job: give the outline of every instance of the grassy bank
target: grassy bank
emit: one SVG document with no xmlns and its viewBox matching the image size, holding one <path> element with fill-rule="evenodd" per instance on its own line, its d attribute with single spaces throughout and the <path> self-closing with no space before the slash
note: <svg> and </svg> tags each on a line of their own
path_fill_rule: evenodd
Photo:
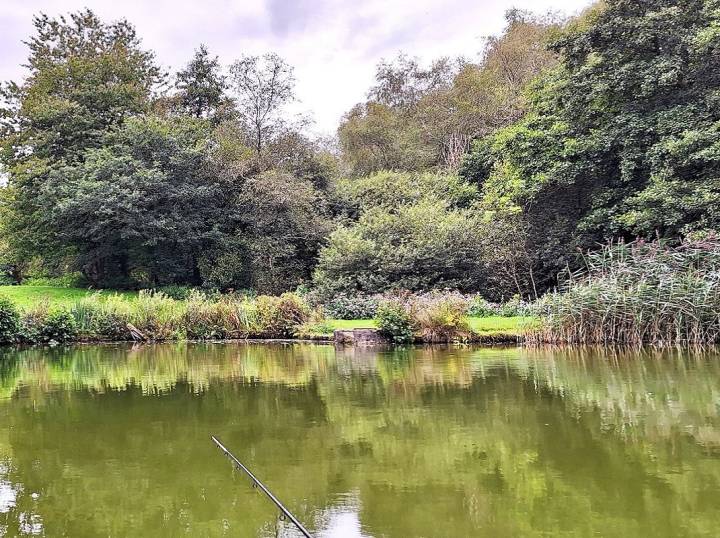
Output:
<svg viewBox="0 0 720 538">
<path fill-rule="evenodd" d="M 94 294 L 99 293 L 103 296 L 119 295 L 125 298 L 136 298 L 137 292 L 106 290 L 91 290 L 80 288 L 70 288 L 47 286 L 0 286 L 0 296 L 4 296 L 8 298 L 15 304 L 21 308 L 31 308 L 43 302 L 47 302 L 50 306 L 66 307 L 70 307 L 80 300 Z"/>
<path fill-rule="evenodd" d="M 208 297 L 197 293 L 185 300 L 175 300 L 161 293 L 101 291 L 43 286 L 2 286 L 0 296 L 7 298 L 5 330 L 0 326 L 0 341 L 33 343 L 75 341 L 118 341 L 135 339 L 158 340 L 258 338 L 299 338 L 330 339 L 335 329 L 371 328 L 380 326 L 377 319 L 340 320 L 323 318 L 321 310 L 311 309 L 298 295 L 286 294 L 281 297 L 267 297 L 249 298 L 232 296 Z M 428 341 L 476 341 L 512 340 L 519 335 L 528 318 L 492 316 L 488 317 L 472 317 L 462 316 L 463 331 L 442 333 L 448 336 Z M 442 319 L 434 323 L 439 326 L 445 323 Z"/>
</svg>

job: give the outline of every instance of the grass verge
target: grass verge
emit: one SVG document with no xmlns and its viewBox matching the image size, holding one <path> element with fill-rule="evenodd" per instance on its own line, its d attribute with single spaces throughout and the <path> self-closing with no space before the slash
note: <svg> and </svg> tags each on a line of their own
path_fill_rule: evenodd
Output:
<svg viewBox="0 0 720 538">
<path fill-rule="evenodd" d="M 29 308 L 37 305 L 45 301 L 51 306 L 69 307 L 76 303 L 77 301 L 100 291 L 103 295 L 119 295 L 129 298 L 135 298 L 138 293 L 129 291 L 97 290 L 91 290 L 80 288 L 68 288 L 48 286 L 24 286 L 0 286 L 0 294 L 7 297 L 20 308 Z"/>
</svg>

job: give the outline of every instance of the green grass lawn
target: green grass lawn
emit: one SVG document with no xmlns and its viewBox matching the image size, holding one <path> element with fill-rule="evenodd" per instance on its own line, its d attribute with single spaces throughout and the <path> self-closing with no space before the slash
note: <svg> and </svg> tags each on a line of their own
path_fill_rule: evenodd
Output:
<svg viewBox="0 0 720 538">
<path fill-rule="evenodd" d="M 97 292 L 97 290 L 91 290 L 79 288 L 67 288 L 48 286 L 0 286 L 0 295 L 4 295 L 10 299 L 17 305 L 22 308 L 27 308 L 44 301 L 48 301 L 51 305 L 70 306 L 78 300 L 86 296 Z M 102 291 L 103 294 L 120 294 L 129 297 L 133 297 L 137 294 L 133 292 Z"/>
<path fill-rule="evenodd" d="M 348 320 L 343 320 L 331 319 L 333 320 L 328 320 L 328 324 L 332 326 L 334 330 L 335 329 L 347 329 L 347 330 L 359 328 L 372 328 L 376 327 L 376 321 L 372 319 Z"/>
<path fill-rule="evenodd" d="M 476 333 L 518 333 L 521 327 L 531 322 L 533 318 L 523 317 L 508 317 L 493 316 L 481 318 L 473 317 L 468 318 L 470 326 Z"/>
</svg>

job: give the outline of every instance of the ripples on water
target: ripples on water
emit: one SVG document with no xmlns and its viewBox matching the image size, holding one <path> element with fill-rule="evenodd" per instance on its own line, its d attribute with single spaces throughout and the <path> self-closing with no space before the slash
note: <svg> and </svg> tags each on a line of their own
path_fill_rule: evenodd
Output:
<svg viewBox="0 0 720 538">
<path fill-rule="evenodd" d="M 716 353 L 578 351 L 457 348 L 423 348 L 386 352 L 305 345 L 175 344 L 140 347 L 93 346 L 58 349 L 0 350 L 0 536 L 297 536 L 287 523 L 278 520 L 271 504 L 230 467 L 208 438 L 213 432 L 244 461 L 318 537 L 584 536 L 716 536 L 720 527 L 720 359 Z"/>
</svg>

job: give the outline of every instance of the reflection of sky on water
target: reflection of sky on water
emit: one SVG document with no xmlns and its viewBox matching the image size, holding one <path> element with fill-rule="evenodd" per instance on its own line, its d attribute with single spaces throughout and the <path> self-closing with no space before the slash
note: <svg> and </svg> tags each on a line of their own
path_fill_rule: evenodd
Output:
<svg viewBox="0 0 720 538">
<path fill-rule="evenodd" d="M 320 538 L 346 537 L 349 538 L 368 538 L 371 536 L 363 532 L 360 520 L 360 505 L 359 492 L 345 494 L 341 499 L 341 503 L 328 508 L 321 515 L 316 518 L 316 526 L 318 530 L 315 535 Z"/>
<path fill-rule="evenodd" d="M 39 515 L 35 514 L 29 514 L 22 511 L 19 515 L 19 526 L 20 532 L 24 535 L 39 535 L 43 533 L 43 528 L 42 521 Z"/>
<path fill-rule="evenodd" d="M 14 508 L 16 504 L 17 493 L 12 484 L 3 478 L 8 473 L 8 469 L 6 465 L 0 463 L 0 513 L 4 514 L 10 511 L 10 509 Z"/>
<path fill-rule="evenodd" d="M 18 494 L 22 492 L 22 485 L 17 485 L 10 482 L 4 478 L 9 472 L 8 467 L 4 464 L 0 464 L 0 515 L 4 516 L 0 522 L 0 537 L 11 536 L 8 534 L 10 527 L 8 518 L 12 517 L 11 513 L 16 506 Z M 18 518 L 17 525 L 12 525 L 13 529 L 17 528 L 21 535 L 39 535 L 43 533 L 42 519 L 39 515 L 25 512 L 20 512 L 17 516 Z M 38 496 L 32 493 L 31 498 L 35 501 Z"/>
<path fill-rule="evenodd" d="M 337 497 L 337 504 L 326 508 L 315 515 L 313 537 L 318 538 L 372 538 L 372 536 L 363 531 L 360 519 L 360 507 L 359 492 L 349 492 Z M 278 520 L 275 526 L 265 530 L 263 537 L 302 538 L 302 534 L 290 521 Z"/>
</svg>

